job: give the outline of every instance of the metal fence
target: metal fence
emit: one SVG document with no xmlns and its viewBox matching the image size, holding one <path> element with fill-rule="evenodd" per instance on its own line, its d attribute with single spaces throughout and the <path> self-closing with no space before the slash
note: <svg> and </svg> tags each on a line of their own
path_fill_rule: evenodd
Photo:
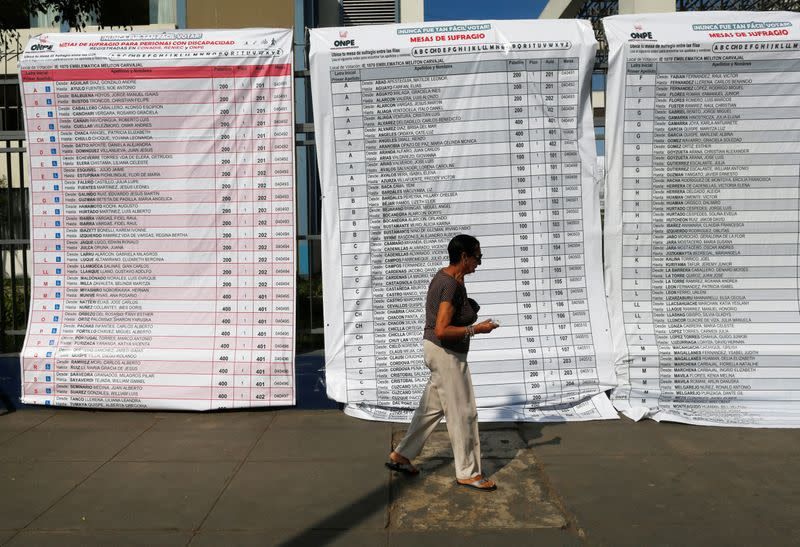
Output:
<svg viewBox="0 0 800 547">
<path fill-rule="evenodd" d="M 28 313 L 30 286 L 28 266 L 28 256 L 30 251 L 29 228 L 29 200 L 25 175 L 26 152 L 17 75 L 0 76 L 0 164 L 0 280 L 2 287 L 0 294 L 0 353 L 19 351 L 24 336 Z"/>
</svg>

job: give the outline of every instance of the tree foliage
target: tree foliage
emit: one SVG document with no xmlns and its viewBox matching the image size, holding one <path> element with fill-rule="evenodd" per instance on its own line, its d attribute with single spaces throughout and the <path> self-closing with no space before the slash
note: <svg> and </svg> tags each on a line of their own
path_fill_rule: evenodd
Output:
<svg viewBox="0 0 800 547">
<path fill-rule="evenodd" d="M 29 13 L 44 12 L 52 10 L 56 13 L 55 20 L 58 23 L 65 22 L 70 28 L 83 29 L 94 15 L 99 22 L 102 11 L 102 0 L 27 0 Z"/>
<path fill-rule="evenodd" d="M 97 21 L 102 27 L 102 8 L 105 0 L 0 0 L 0 38 L 4 46 L 15 42 L 20 37 L 17 29 L 27 27 L 27 24 L 21 24 L 28 21 L 31 15 L 50 11 L 54 13 L 54 19 L 59 25 L 63 23 L 72 28 L 82 31 L 90 21 Z"/>
</svg>

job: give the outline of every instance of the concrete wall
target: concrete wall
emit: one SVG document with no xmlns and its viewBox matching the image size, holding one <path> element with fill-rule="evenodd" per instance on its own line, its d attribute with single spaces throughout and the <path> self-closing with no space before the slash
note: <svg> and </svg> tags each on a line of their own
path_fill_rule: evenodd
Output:
<svg viewBox="0 0 800 547">
<path fill-rule="evenodd" d="M 659 13 L 676 12 L 675 0 L 619 0 L 619 14 L 654 13 Z"/>
<path fill-rule="evenodd" d="M 420 22 L 424 21 L 424 0 L 400 0 L 400 22 L 405 23 Z"/>
<path fill-rule="evenodd" d="M 246 28 L 254 27 L 294 28 L 294 0 L 187 0 L 186 12 L 187 28 L 202 29 Z"/>
</svg>

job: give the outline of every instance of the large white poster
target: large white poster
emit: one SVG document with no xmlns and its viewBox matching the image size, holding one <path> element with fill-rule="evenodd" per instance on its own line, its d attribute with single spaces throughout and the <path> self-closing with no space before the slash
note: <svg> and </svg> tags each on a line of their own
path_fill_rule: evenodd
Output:
<svg viewBox="0 0 800 547">
<path fill-rule="evenodd" d="M 492 334 L 473 339 L 469 359 L 481 420 L 550 420 L 607 418 L 617 416 L 603 392 L 615 385 L 610 359 L 611 347 L 601 273 L 599 206 L 592 178 L 595 162 L 594 136 L 588 84 L 597 44 L 588 21 L 558 21 L 476 21 L 311 30 L 310 56 L 316 135 L 323 188 L 323 267 L 327 387 L 329 397 L 348 403 L 347 412 L 367 419 L 408 420 L 428 376 L 421 350 L 425 294 L 433 274 L 447 263 L 446 243 L 459 232 L 473 235 L 480 239 L 484 264 L 466 280 L 468 293 L 481 305 L 479 320 L 493 317 L 503 325 Z"/>
<path fill-rule="evenodd" d="M 22 401 L 36 404 L 112 408 L 209 409 L 294 404 L 294 357 L 295 243 L 292 36 L 289 30 L 254 29 L 238 31 L 193 31 L 43 35 L 30 40 L 20 66 L 31 173 L 33 274 L 31 312 L 22 358 Z"/>
<path fill-rule="evenodd" d="M 800 284 L 798 270 L 800 255 L 800 28 L 799 14 L 779 12 L 710 12 L 612 17 L 603 20 L 610 47 L 607 114 L 606 273 L 615 346 L 615 361 L 621 386 L 614 393 L 614 404 L 628 416 L 701 424 L 780 427 L 800 426 Z"/>
</svg>

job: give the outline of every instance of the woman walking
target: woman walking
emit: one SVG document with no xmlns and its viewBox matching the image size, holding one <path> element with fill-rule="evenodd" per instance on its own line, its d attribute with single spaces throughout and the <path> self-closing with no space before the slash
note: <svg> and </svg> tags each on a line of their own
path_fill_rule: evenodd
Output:
<svg viewBox="0 0 800 547">
<path fill-rule="evenodd" d="M 467 358 L 471 338 L 477 334 L 489 333 L 500 325 L 489 319 L 476 324 L 478 306 L 467 294 L 463 276 L 473 273 L 480 264 L 482 256 L 479 241 L 471 236 L 462 234 L 453 238 L 448 245 L 449 265 L 436 273 L 429 285 L 426 301 L 426 313 L 423 343 L 425 363 L 431 374 L 405 437 L 390 454 L 386 466 L 393 470 L 415 475 L 420 472 L 411 462 L 421 451 L 426 440 L 444 416 L 454 454 L 457 483 L 462 486 L 482 491 L 496 490 L 496 484 L 482 475 L 476 404 Z"/>
</svg>

